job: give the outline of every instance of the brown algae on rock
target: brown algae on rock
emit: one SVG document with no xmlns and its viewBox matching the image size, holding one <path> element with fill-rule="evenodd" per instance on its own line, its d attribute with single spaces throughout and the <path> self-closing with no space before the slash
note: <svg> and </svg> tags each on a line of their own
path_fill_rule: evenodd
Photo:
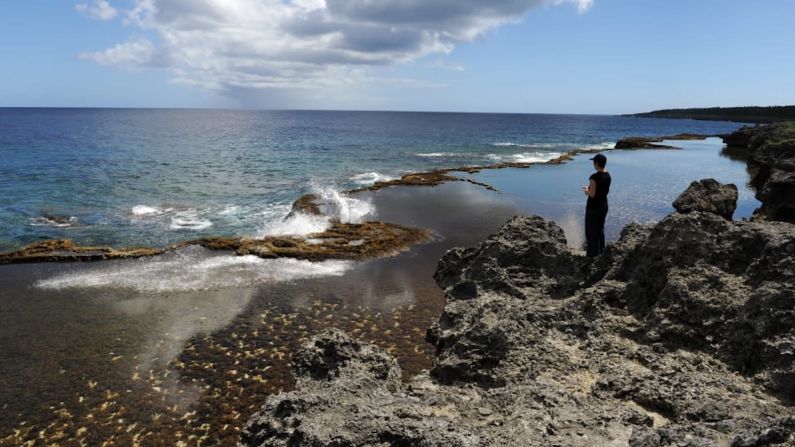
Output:
<svg viewBox="0 0 795 447">
<path fill-rule="evenodd" d="M 253 254 L 263 258 L 288 257 L 316 261 L 335 259 L 360 260 L 395 254 L 413 245 L 430 239 L 431 233 L 426 230 L 409 228 L 399 225 L 380 222 L 350 223 L 333 222 L 327 231 L 302 237 L 272 236 L 259 239 L 214 237 L 197 239 L 179 243 L 163 248 L 121 248 L 80 246 L 69 240 L 49 240 L 29 245 L 15 252 L 0 254 L 0 264 L 46 262 L 91 261 L 150 257 L 190 246 L 199 246 L 212 250 L 224 250 L 233 251 L 239 255 Z"/>
</svg>

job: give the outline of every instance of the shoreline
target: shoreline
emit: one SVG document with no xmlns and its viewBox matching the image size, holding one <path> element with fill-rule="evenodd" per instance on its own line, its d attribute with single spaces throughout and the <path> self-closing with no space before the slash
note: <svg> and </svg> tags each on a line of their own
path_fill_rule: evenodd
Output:
<svg viewBox="0 0 795 447">
<path fill-rule="evenodd" d="M 200 246 L 210 250 L 234 252 L 238 255 L 252 254 L 267 259 L 283 257 L 315 261 L 336 259 L 363 260 L 393 255 L 430 239 L 431 235 L 427 230 L 407 227 L 379 221 L 369 221 L 362 223 L 345 223 L 332 220 L 331 227 L 322 232 L 299 236 L 269 236 L 262 238 L 238 237 L 207 237 L 179 242 L 163 247 L 134 247 L 84 246 L 67 239 L 51 239 L 29 244 L 15 251 L 0 252 L 0 265 L 8 264 L 52 262 L 91 262 L 118 259 L 133 259 L 157 256 L 191 246 Z M 566 163 L 578 155 L 618 150 L 659 149 L 679 149 L 674 146 L 657 144 L 662 141 L 691 140 L 702 140 L 720 135 L 686 134 L 678 134 L 660 137 L 627 137 L 618 140 L 612 149 L 577 149 L 565 152 L 547 161 L 529 162 L 507 162 L 482 165 L 435 169 L 431 171 L 408 173 L 394 180 L 376 182 L 372 185 L 346 190 L 342 194 L 351 195 L 376 191 L 395 186 L 419 186 L 434 187 L 447 182 L 463 181 L 496 192 L 494 186 L 472 179 L 455 176 L 451 173 L 475 174 L 487 170 L 496 170 L 512 168 L 523 169 L 540 165 L 558 165 Z M 319 216 L 325 216 L 322 203 L 315 194 L 305 194 L 294 201 L 287 218 L 297 213 Z"/>
<path fill-rule="evenodd" d="M 538 216 L 516 216 L 478 246 L 447 251 L 433 277 L 445 294 L 444 312 L 425 337 L 436 348 L 432 367 L 402 383 L 399 363 L 385 351 L 334 328 L 315 335 L 292 356 L 296 390 L 269 396 L 259 411 L 251 415 L 240 439 L 248 447 L 366 445 L 384 442 L 402 445 L 508 446 L 541 445 L 623 445 L 638 446 L 701 445 L 763 446 L 795 444 L 795 365 L 790 344 L 795 334 L 794 274 L 795 270 L 795 196 L 781 193 L 792 190 L 791 166 L 795 156 L 795 126 L 746 130 L 749 165 L 758 164 L 751 178 L 762 204 L 753 220 L 733 221 L 739 188 L 710 179 L 695 181 L 672 202 L 676 211 L 655 224 L 630 224 L 600 258 L 589 259 L 569 247 L 561 227 Z"/>
<path fill-rule="evenodd" d="M 55 385 L 68 391 L 66 396 L 53 395 L 47 402 L 60 412 L 56 415 L 46 409 L 30 412 L 22 403 L 42 400 L 36 381 L 18 385 L 12 378 L 20 373 L 9 364 L 8 392 L 23 406 L 10 406 L 5 426 L 21 430 L 18 436 L 9 431 L 7 442 L 22 443 L 46 428 L 45 439 L 56 441 L 59 431 L 77 439 L 113 439 L 119 443 L 130 443 L 134 436 L 142 442 L 175 444 L 174 432 L 223 445 L 235 445 L 247 416 L 255 412 L 265 397 L 294 388 L 290 367 L 291 357 L 310 336 L 329 327 L 338 327 L 362 340 L 375 343 L 398 359 L 406 379 L 431 366 L 434 347 L 423 341 L 427 328 L 440 318 L 444 304 L 441 290 L 431 277 L 446 249 L 476 244 L 514 215 L 528 212 L 513 202 L 508 193 L 496 194 L 473 184 L 457 181 L 430 188 L 388 188 L 370 196 L 382 220 L 410 227 L 430 228 L 441 236 L 425 244 L 417 245 L 404 255 L 355 263 L 346 275 L 228 288 L 152 293 L 131 291 L 122 288 L 138 281 L 168 283 L 170 277 L 159 270 L 156 278 L 130 272 L 151 270 L 148 266 L 161 265 L 159 259 L 145 259 L 138 262 L 8 265 L 5 285 L 10 334 L 33 330 L 38 341 L 56 346 L 55 352 L 32 348 L 29 356 L 53 358 L 61 367 L 38 368 L 47 390 Z M 37 290 L 36 280 L 68 277 L 73 285 L 108 275 L 127 276 L 127 282 L 111 287 Z M 538 170 L 544 176 L 558 176 L 569 171 L 567 183 L 578 177 L 587 160 L 577 159 L 561 171 L 556 168 Z M 21 325 L 16 320 L 27 315 L 45 315 L 40 327 Z M 163 257 L 180 261 L 185 270 L 194 270 L 196 257 L 182 259 L 183 252 Z M 225 318 L 207 326 L 203 319 L 214 305 Z M 97 312 L 96 304 L 102 312 L 80 331 L 67 330 Z M 650 150 L 640 158 L 677 157 L 681 154 Z M 180 397 L 198 387 L 199 398 L 186 407 Z M 24 352 L 29 342 L 15 341 L 9 344 L 11 352 Z M 142 331 L 143 341 L 126 340 L 130 332 Z M 152 312 L 130 315 L 119 311 L 150 308 Z M 163 341 L 176 347 L 165 352 L 148 346 L 159 346 Z M 162 358 L 153 371 L 147 370 L 151 356 Z M 183 333 L 182 342 L 169 342 L 171 332 Z M 621 158 L 634 159 L 638 156 L 628 153 L 613 160 L 618 169 Z M 55 315 L 41 311 L 41 306 L 54 306 Z M 535 174 L 510 169 L 510 176 Z M 151 413 L 163 414 L 156 422 L 149 419 Z M 68 349 L 66 364 L 58 351 Z M 495 172 L 486 183 L 505 175 Z M 70 303 L 65 312 L 56 310 L 66 302 Z M 720 158 L 712 143 L 708 152 Z M 34 283 L 19 287 L 24 277 Z M 139 424 L 132 432 L 124 431 L 133 423 Z M 75 383 L 60 383 L 71 376 Z M 79 334 L 90 330 L 88 340 Z M 125 342 L 113 342 L 121 334 Z M 192 326 L 197 333 L 183 332 Z M 228 257 L 219 252 L 215 260 Z"/>
</svg>

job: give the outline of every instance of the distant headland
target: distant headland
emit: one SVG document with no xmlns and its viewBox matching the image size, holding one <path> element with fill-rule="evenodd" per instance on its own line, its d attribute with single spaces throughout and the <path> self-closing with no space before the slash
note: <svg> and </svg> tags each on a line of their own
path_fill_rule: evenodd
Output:
<svg viewBox="0 0 795 447">
<path fill-rule="evenodd" d="M 670 109 L 658 110 L 649 112 L 623 115 L 628 116 L 681 119 L 710 120 L 755 123 L 766 123 L 795 120 L 795 105 L 781 106 L 758 107 L 754 106 L 742 107 L 718 107 L 704 108 Z"/>
</svg>

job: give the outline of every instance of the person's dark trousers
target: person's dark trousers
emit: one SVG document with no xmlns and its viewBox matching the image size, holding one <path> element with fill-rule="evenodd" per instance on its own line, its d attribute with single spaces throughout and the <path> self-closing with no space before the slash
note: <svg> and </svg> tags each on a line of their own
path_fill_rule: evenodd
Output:
<svg viewBox="0 0 795 447">
<path fill-rule="evenodd" d="M 600 255 L 605 250 L 605 243 L 604 226 L 608 210 L 608 206 L 586 210 L 585 225 L 585 229 L 587 245 L 587 257 L 593 257 Z"/>
</svg>

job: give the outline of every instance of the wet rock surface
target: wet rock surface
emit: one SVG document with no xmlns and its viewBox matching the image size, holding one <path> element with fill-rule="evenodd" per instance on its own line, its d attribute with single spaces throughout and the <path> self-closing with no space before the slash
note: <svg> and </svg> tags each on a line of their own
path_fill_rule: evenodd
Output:
<svg viewBox="0 0 795 447">
<path fill-rule="evenodd" d="M 743 128 L 724 137 L 724 141 L 734 152 L 741 150 L 747 159 L 751 174 L 751 184 L 756 190 L 756 197 L 762 202 L 762 206 L 756 212 L 759 218 L 771 220 L 780 220 L 795 223 L 795 123 L 787 122 Z"/>
<path fill-rule="evenodd" d="M 673 206 L 679 213 L 687 213 L 695 211 L 699 211 L 717 214 L 731 221 L 735 209 L 738 196 L 738 190 L 736 185 L 731 184 L 723 185 L 713 179 L 705 179 L 700 181 L 694 182 L 673 202 Z"/>
<path fill-rule="evenodd" d="M 436 350 L 432 370 L 400 383 L 399 368 L 386 354 L 336 331 L 320 334 L 295 356 L 294 367 L 298 381 L 295 391 L 268 397 L 263 409 L 251 418 L 241 440 L 244 445 L 283 446 L 421 445 L 438 446 L 528 445 L 731 446 L 795 445 L 795 225 L 783 222 L 733 222 L 716 213 L 697 209 L 672 214 L 655 225 L 629 225 L 605 254 L 593 262 L 567 246 L 561 228 L 539 217 L 516 217 L 478 247 L 451 250 L 440 263 L 436 278 L 446 295 L 446 306 L 439 321 L 427 333 Z"/>
<path fill-rule="evenodd" d="M 415 244 L 429 240 L 432 236 L 430 231 L 381 222 L 366 222 L 359 224 L 335 222 L 326 231 L 302 237 L 274 236 L 261 238 L 209 237 L 182 242 L 161 248 L 116 248 L 104 246 L 81 246 L 70 240 L 48 240 L 32 244 L 14 252 L 0 253 L 0 264 L 48 262 L 95 261 L 115 259 L 128 259 L 154 256 L 191 246 L 199 246 L 212 250 L 234 251 L 237 255 L 255 255 L 265 259 L 285 257 L 315 261 L 334 259 L 360 260 L 395 254 Z"/>
<path fill-rule="evenodd" d="M 666 140 L 703 140 L 710 137 L 712 135 L 690 134 L 679 134 L 675 135 L 656 137 L 629 137 L 618 140 L 613 148 L 618 149 L 673 149 L 677 149 L 677 147 L 660 143 Z"/>
</svg>

